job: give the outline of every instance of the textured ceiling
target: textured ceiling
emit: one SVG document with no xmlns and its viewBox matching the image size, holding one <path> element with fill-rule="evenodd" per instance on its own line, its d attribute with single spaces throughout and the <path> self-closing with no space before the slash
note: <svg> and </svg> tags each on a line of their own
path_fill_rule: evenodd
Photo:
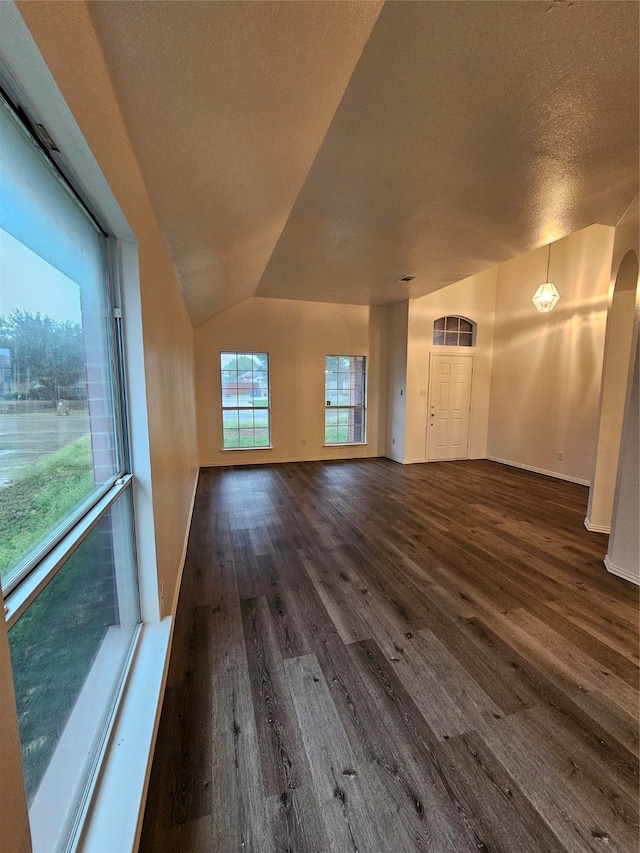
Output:
<svg viewBox="0 0 640 853">
<path fill-rule="evenodd" d="M 90 9 L 129 132 L 194 325 L 252 295 L 367 304 L 387 304 L 424 294 L 593 223 L 616 224 L 638 190 L 638 3 L 528 0 L 433 2 L 157 2 L 136 2 L 91 2 Z M 407 272 L 416 278 L 407 286 L 396 281 Z"/>
</svg>

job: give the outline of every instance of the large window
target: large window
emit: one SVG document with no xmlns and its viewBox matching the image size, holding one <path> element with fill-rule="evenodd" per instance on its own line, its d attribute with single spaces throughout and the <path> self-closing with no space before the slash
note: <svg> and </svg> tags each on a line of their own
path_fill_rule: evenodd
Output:
<svg viewBox="0 0 640 853">
<path fill-rule="evenodd" d="M 350 355 L 327 355 L 325 361 L 325 444 L 346 444 L 363 443 L 365 439 L 365 423 L 366 357 Z"/>
<path fill-rule="evenodd" d="M 221 382 L 223 433 L 223 449 L 242 449 L 270 447 L 270 412 L 269 361 L 268 352 L 227 351 L 221 353 Z"/>
<path fill-rule="evenodd" d="M 0 99 L 0 444 L 0 576 L 5 603 L 26 788 L 35 849 L 66 849 L 77 830 L 77 817 L 87 799 L 140 622 L 132 531 L 131 483 L 125 447 L 120 386 L 118 296 L 110 281 L 111 243 L 51 161 L 5 101 Z"/>
</svg>

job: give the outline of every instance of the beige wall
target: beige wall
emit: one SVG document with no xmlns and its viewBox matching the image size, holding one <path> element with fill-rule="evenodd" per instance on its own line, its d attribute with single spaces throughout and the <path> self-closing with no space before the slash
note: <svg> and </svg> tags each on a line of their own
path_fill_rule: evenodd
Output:
<svg viewBox="0 0 640 853">
<path fill-rule="evenodd" d="M 411 302 L 409 307 L 408 346 L 405 453 L 405 462 L 426 462 L 426 434 L 428 417 L 430 353 L 448 353 L 457 352 L 474 357 L 474 371 L 472 382 L 471 413 L 468 458 L 483 458 L 486 454 L 490 385 L 493 344 L 497 271 L 495 267 Z M 461 315 L 477 324 L 476 344 L 472 349 L 433 346 L 433 322 L 445 315 Z"/>
<path fill-rule="evenodd" d="M 609 305 L 607 320 L 596 456 L 585 523 L 589 530 L 609 532 L 610 528 L 626 394 L 633 339 L 634 319 L 638 281 L 639 227 L 639 200 L 637 195 L 632 204 L 616 227 L 614 244 Z"/>
<path fill-rule="evenodd" d="M 407 427 L 406 414 L 409 302 L 403 301 L 392 306 L 389 310 L 389 332 L 387 378 L 387 398 L 386 433 L 385 456 L 399 462 L 404 462 L 405 454 L 405 435 Z"/>
<path fill-rule="evenodd" d="M 148 425 L 138 420 L 132 424 L 133 432 L 148 431 L 150 479 L 144 486 L 153 507 L 158 581 L 164 592 L 164 614 L 170 611 L 175 597 L 185 544 L 197 471 L 195 417 L 193 333 L 163 240 L 119 110 L 85 3 L 19 2 L 18 7 L 135 236 L 139 253 L 140 296 Z M 134 449 L 146 445 L 134 436 Z"/>
<path fill-rule="evenodd" d="M 383 454 L 386 371 L 387 309 L 369 307 L 259 298 L 252 298 L 198 326 L 195 331 L 198 440 L 201 466 L 217 466 L 307 460 L 379 456 Z M 220 351 L 263 351 L 269 353 L 271 398 L 271 450 L 222 451 Z M 367 355 L 367 444 L 360 446 L 324 447 L 324 359 L 327 354 Z"/>
<path fill-rule="evenodd" d="M 592 476 L 595 453 L 602 364 L 614 231 L 610 226 L 593 225 L 552 244 L 550 277 L 560 292 L 560 301 L 551 314 L 538 314 L 530 298 L 546 276 L 547 248 L 542 248 L 498 266 L 493 368 L 491 382 L 488 448 L 489 457 L 587 484 Z"/>
</svg>

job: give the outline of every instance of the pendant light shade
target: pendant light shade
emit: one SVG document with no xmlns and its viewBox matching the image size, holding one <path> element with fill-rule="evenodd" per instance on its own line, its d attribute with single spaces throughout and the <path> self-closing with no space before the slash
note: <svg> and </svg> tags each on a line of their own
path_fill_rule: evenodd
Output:
<svg viewBox="0 0 640 853">
<path fill-rule="evenodd" d="M 541 313 L 548 313 L 553 310 L 560 297 L 559 293 L 554 284 L 549 281 L 549 272 L 551 244 L 549 244 L 547 270 L 546 281 L 536 291 L 532 299 L 537 310 Z"/>
<path fill-rule="evenodd" d="M 555 306 L 559 299 L 559 294 L 554 284 L 550 282 L 546 282 L 537 289 L 532 299 L 538 311 L 542 313 L 549 313 Z"/>
</svg>

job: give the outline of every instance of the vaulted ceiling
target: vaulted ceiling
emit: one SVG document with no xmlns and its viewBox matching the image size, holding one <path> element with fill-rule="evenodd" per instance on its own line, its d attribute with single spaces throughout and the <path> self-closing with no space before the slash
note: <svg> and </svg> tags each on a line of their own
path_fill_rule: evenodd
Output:
<svg viewBox="0 0 640 853">
<path fill-rule="evenodd" d="M 638 191 L 638 3 L 612 0 L 534 0 L 387 2 L 171 2 L 101 2 L 89 6 L 122 112 L 194 325 L 251 296 L 382 305 L 425 294 L 596 222 L 615 225 Z M 405 273 L 416 277 L 409 283 L 397 282 Z"/>
</svg>

